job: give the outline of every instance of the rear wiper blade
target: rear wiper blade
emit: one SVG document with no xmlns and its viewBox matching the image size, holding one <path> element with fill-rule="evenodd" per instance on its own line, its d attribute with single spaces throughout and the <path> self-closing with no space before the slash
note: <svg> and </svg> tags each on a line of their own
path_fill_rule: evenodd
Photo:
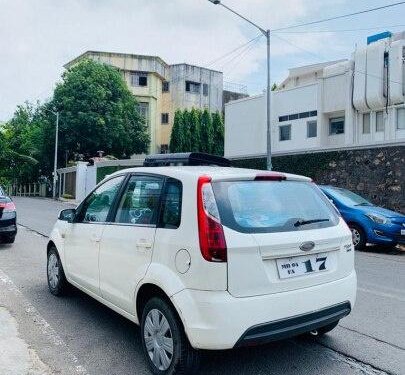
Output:
<svg viewBox="0 0 405 375">
<path fill-rule="evenodd" d="M 372 206 L 372 204 L 367 202 L 361 202 L 363 203 L 355 204 L 355 206 Z"/>
<path fill-rule="evenodd" d="M 296 222 L 294 224 L 295 227 L 299 227 L 300 226 L 314 223 L 323 222 L 329 221 L 329 219 L 328 219 L 324 218 L 326 219 L 321 219 L 303 220 L 299 220 Z"/>
</svg>

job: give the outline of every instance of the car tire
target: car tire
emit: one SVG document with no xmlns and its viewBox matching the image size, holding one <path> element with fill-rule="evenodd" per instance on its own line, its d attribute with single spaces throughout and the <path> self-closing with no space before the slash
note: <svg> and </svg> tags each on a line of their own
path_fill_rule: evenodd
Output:
<svg viewBox="0 0 405 375">
<path fill-rule="evenodd" d="M 349 227 L 352 233 L 353 243 L 355 250 L 363 250 L 366 246 L 367 238 L 366 240 L 366 235 L 363 229 L 358 225 L 357 224 L 349 223 Z"/>
<path fill-rule="evenodd" d="M 199 352 L 191 347 L 184 330 L 182 323 L 173 307 L 162 298 L 154 297 L 147 302 L 143 310 L 141 324 L 141 335 L 143 351 L 150 369 L 153 374 L 158 375 L 179 375 L 194 374 L 199 364 Z"/>
<path fill-rule="evenodd" d="M 52 247 L 48 252 L 47 263 L 47 278 L 49 291 L 56 296 L 61 296 L 65 294 L 68 288 L 68 283 L 66 279 L 62 264 L 58 253 L 56 248 Z"/>
<path fill-rule="evenodd" d="M 339 321 L 339 320 L 320 328 L 313 331 L 308 332 L 306 335 L 308 338 L 308 336 L 312 338 L 322 337 L 322 336 L 331 331 L 338 325 Z"/>
<path fill-rule="evenodd" d="M 2 241 L 2 243 L 7 244 L 13 244 L 15 241 L 15 235 L 11 235 L 13 236 L 8 236 L 3 238 Z"/>
<path fill-rule="evenodd" d="M 396 249 L 397 243 L 392 243 L 394 244 L 384 245 L 376 245 L 378 246 L 384 251 L 395 251 Z"/>
</svg>

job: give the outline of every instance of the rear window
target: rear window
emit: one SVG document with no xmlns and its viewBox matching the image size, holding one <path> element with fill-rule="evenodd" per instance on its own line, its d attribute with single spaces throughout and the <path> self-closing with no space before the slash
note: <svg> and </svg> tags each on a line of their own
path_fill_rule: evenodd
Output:
<svg viewBox="0 0 405 375">
<path fill-rule="evenodd" d="M 237 231 L 245 233 L 263 233 L 297 231 L 329 227 L 337 225 L 339 218 L 336 211 L 328 200 L 313 183 L 297 181 L 227 181 L 213 183 L 213 188 L 220 214 L 222 224 Z"/>
</svg>

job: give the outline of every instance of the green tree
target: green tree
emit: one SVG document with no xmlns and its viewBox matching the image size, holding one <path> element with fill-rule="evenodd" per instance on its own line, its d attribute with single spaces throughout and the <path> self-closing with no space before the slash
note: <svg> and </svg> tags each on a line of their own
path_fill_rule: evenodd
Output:
<svg viewBox="0 0 405 375">
<path fill-rule="evenodd" d="M 182 151 L 183 147 L 184 140 L 183 139 L 183 115 L 181 110 L 176 110 L 174 118 L 174 122 L 171 134 L 170 143 L 170 152 L 174 153 Z"/>
<path fill-rule="evenodd" d="M 82 154 L 87 158 L 95 155 L 99 149 L 107 154 L 120 158 L 129 158 L 132 154 L 147 152 L 150 140 L 146 124 L 138 112 L 136 100 L 129 90 L 123 78 L 118 70 L 108 65 L 89 60 L 83 60 L 66 71 L 62 76 L 62 81 L 55 89 L 53 98 L 49 105 L 60 113 L 60 147 L 61 153 Z M 47 111 L 47 125 L 53 127 L 55 120 L 53 115 Z M 60 160 L 64 159 L 63 154 Z"/>
<path fill-rule="evenodd" d="M 4 124 L 0 130 L 2 139 L 1 168 L 2 175 L 9 178 L 17 179 L 21 181 L 31 181 L 37 178 L 39 173 L 38 164 L 38 160 L 40 156 L 42 144 L 41 135 L 41 123 L 38 115 L 39 111 L 39 105 L 34 106 L 28 102 L 23 105 L 19 105 L 16 110 L 11 120 Z"/>
<path fill-rule="evenodd" d="M 197 110 L 198 109 L 193 108 L 190 113 L 189 115 L 190 127 L 189 125 L 190 131 L 190 149 L 188 149 L 192 152 L 199 152 L 200 150 L 200 127 L 201 111 Z"/>
<path fill-rule="evenodd" d="M 206 109 L 202 112 L 201 121 L 201 130 L 200 151 L 202 152 L 209 153 L 213 152 L 214 144 L 214 130 L 211 115 L 207 109 Z"/>
<path fill-rule="evenodd" d="M 191 131 L 191 121 L 192 123 L 191 113 L 186 108 L 183 112 L 182 133 L 183 140 L 182 147 L 180 151 L 183 152 L 190 152 L 192 148 Z"/>
<path fill-rule="evenodd" d="M 214 143 L 213 148 L 211 152 L 216 155 L 223 156 L 224 154 L 224 126 L 223 119 L 220 113 L 218 111 L 212 115 L 212 119 L 214 136 Z"/>
</svg>

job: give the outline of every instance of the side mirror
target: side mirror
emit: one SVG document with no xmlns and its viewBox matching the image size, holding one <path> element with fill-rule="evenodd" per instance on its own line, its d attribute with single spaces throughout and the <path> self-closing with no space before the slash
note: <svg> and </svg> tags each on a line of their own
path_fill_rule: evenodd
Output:
<svg viewBox="0 0 405 375">
<path fill-rule="evenodd" d="M 60 212 L 58 219 L 63 221 L 72 222 L 75 215 L 76 211 L 75 209 L 65 209 Z"/>
</svg>

